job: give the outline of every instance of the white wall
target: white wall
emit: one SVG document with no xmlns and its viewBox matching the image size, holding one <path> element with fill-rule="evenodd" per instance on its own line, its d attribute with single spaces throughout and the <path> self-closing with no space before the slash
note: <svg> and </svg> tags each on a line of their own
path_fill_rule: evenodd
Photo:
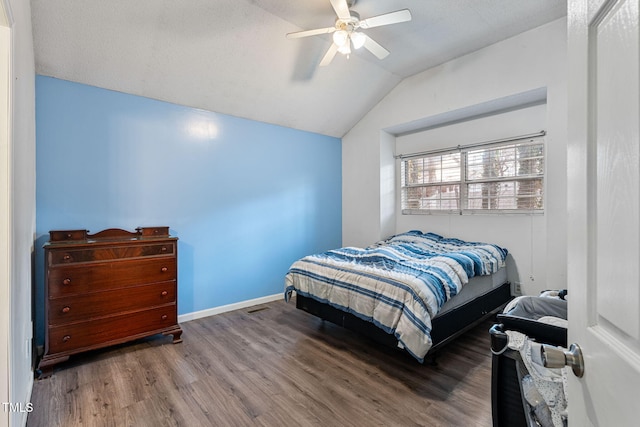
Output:
<svg viewBox="0 0 640 427">
<path fill-rule="evenodd" d="M 566 150 L 566 19 L 561 19 L 405 79 L 360 121 L 343 139 L 343 245 L 366 245 L 392 234 L 414 228 L 467 239 L 494 242 L 512 250 L 515 264 L 510 270 L 511 281 L 521 281 L 524 294 L 535 294 L 547 288 L 563 287 L 566 280 L 566 206 L 565 202 L 566 184 L 565 170 Z M 401 216 L 397 205 L 398 197 L 390 188 L 390 179 L 397 186 L 395 168 L 396 164 L 391 157 L 400 144 L 417 151 L 449 145 L 470 143 L 520 134 L 519 129 L 529 132 L 513 114 L 523 114 L 532 120 L 531 132 L 546 130 L 547 163 L 545 212 L 543 216 L 505 215 L 443 216 L 439 215 Z M 418 131 L 427 128 L 432 129 L 422 134 L 438 134 L 441 141 L 432 145 L 421 141 L 418 134 L 401 137 L 395 135 Z M 538 106 L 511 113 L 508 124 L 501 129 L 500 120 L 486 116 L 533 104 Z M 471 129 L 478 134 L 478 139 L 457 141 L 458 137 L 469 137 Z M 458 123 L 454 126 L 442 126 L 448 123 Z"/>
<path fill-rule="evenodd" d="M 7 371 L 0 374 L 1 401 L 24 405 L 30 401 L 33 379 L 31 346 L 32 338 L 32 255 L 34 251 L 35 229 L 35 74 L 30 6 L 29 1 L 17 0 L 3 0 L 2 8 L 8 15 L 7 23 L 10 28 L 6 34 L 10 39 L 10 55 L 2 60 L 8 60 L 10 79 L 0 82 L 9 86 L 9 112 L 7 166 L 2 172 L 8 172 L 7 187 L 1 189 L 2 209 L 6 209 L 8 214 L 8 230 L 2 230 L 8 244 L 7 271 L 3 271 L 1 283 L 3 293 L 9 297 L 0 301 L 0 311 L 9 314 L 8 325 L 0 321 L 0 337 L 8 350 L 8 363 L 3 363 L 0 368 Z M 3 406 L 0 410 L 0 426 L 5 425 L 17 426 L 26 424 L 27 412 L 9 412 Z"/>
</svg>

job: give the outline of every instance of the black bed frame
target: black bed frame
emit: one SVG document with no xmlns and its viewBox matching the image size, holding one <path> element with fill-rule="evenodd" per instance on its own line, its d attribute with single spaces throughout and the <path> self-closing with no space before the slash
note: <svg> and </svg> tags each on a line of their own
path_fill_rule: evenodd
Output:
<svg viewBox="0 0 640 427">
<path fill-rule="evenodd" d="M 427 355 L 431 355 L 455 338 L 500 311 L 511 298 L 510 282 L 506 282 L 492 290 L 472 300 L 433 319 L 431 335 L 433 344 Z M 318 301 L 310 297 L 306 297 L 298 294 L 296 298 L 296 307 L 323 319 L 368 337 L 382 344 L 397 348 L 397 340 L 394 335 L 386 332 L 373 324 L 354 315 Z"/>
</svg>

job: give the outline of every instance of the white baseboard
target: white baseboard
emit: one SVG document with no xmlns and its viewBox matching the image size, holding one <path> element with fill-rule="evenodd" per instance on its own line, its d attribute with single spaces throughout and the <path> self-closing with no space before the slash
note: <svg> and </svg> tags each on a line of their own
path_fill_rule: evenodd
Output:
<svg viewBox="0 0 640 427">
<path fill-rule="evenodd" d="M 201 318 L 250 307 L 275 301 L 280 300 L 284 300 L 284 293 L 279 293 L 277 294 L 271 295 L 249 300 L 239 302 L 194 312 L 180 315 L 178 317 L 178 322 L 182 323 Z"/>
</svg>

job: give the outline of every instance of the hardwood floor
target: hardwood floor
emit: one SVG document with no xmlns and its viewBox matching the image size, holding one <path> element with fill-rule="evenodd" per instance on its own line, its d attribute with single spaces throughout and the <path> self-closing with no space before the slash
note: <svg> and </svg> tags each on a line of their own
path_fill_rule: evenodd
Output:
<svg viewBox="0 0 640 427">
<path fill-rule="evenodd" d="M 35 382 L 32 398 L 33 409 L 28 418 L 27 426 L 324 426 L 491 426 L 490 384 L 491 358 L 488 329 L 492 323 L 483 323 L 440 351 L 435 364 L 420 364 L 403 352 L 389 348 L 381 348 L 376 343 L 296 309 L 293 301 L 289 303 L 277 302 L 183 323 L 183 343 L 173 345 L 170 337 L 158 336 L 133 343 L 73 357 L 54 371 L 53 377 Z"/>
</svg>

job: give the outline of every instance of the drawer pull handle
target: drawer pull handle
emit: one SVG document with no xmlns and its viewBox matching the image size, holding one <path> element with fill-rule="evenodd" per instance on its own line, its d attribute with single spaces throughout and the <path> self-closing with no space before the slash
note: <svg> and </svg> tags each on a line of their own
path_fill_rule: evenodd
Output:
<svg viewBox="0 0 640 427">
<path fill-rule="evenodd" d="M 161 316 L 161 320 L 167 320 L 168 316 L 165 314 Z"/>
<path fill-rule="evenodd" d="M 161 249 L 162 252 L 167 252 L 168 248 L 165 246 L 164 245 Z"/>
<path fill-rule="evenodd" d="M 163 296 L 163 297 L 168 295 L 168 293 L 166 290 L 161 292 L 161 296 Z"/>
<path fill-rule="evenodd" d="M 64 308 L 63 306 L 62 312 L 64 313 L 68 313 L 70 311 L 70 307 L 69 306 L 65 306 Z"/>
<path fill-rule="evenodd" d="M 71 255 L 67 254 L 66 253 L 63 257 L 63 261 L 64 260 L 66 261 L 71 260 Z"/>
<path fill-rule="evenodd" d="M 66 343 L 67 342 L 71 339 L 71 336 L 69 335 L 65 335 L 62 339 L 62 341 Z"/>
<path fill-rule="evenodd" d="M 66 285 L 67 285 L 71 284 L 71 280 L 70 278 L 66 278 L 63 280 L 63 284 Z"/>
<path fill-rule="evenodd" d="M 162 271 L 163 273 L 168 271 L 168 268 L 166 267 L 162 267 L 161 269 L 161 273 Z"/>
<path fill-rule="evenodd" d="M 72 234 L 71 233 L 67 233 L 66 236 L 68 239 L 72 238 Z"/>
</svg>

